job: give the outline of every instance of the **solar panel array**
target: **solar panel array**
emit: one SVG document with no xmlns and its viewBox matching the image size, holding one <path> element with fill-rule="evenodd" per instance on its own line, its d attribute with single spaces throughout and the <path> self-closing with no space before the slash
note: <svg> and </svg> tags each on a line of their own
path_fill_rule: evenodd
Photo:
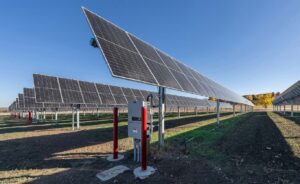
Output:
<svg viewBox="0 0 300 184">
<path fill-rule="evenodd" d="M 300 81 L 298 81 L 295 83 L 279 95 L 273 102 L 274 105 L 287 104 L 300 104 Z"/>
<path fill-rule="evenodd" d="M 174 58 L 122 29 L 99 16 L 84 8 L 83 9 L 96 40 L 101 50 L 113 76 L 145 83 L 157 86 L 165 87 L 208 97 L 212 97 L 226 101 L 250 105 L 254 105 L 251 102 L 226 88 L 205 77 L 195 70 L 185 65 Z"/>
<path fill-rule="evenodd" d="M 39 81 L 43 80 L 43 85 L 35 86 L 36 97 L 36 103 L 44 103 L 44 107 L 61 107 L 63 103 L 67 108 L 71 104 L 80 104 L 84 107 L 91 107 L 112 106 L 116 105 L 125 106 L 127 105 L 129 101 L 141 100 L 145 100 L 149 94 L 153 94 L 154 96 L 153 100 L 156 105 L 158 102 L 157 93 L 149 91 L 128 88 L 116 86 L 80 81 L 43 75 L 37 74 L 33 75 L 34 80 L 34 84 L 40 84 Z M 197 99 L 197 98 L 184 97 L 173 95 L 166 95 L 166 105 L 171 106 L 190 106 L 194 107 L 199 106 L 210 106 L 208 100 Z M 48 93 L 50 88 L 52 91 L 54 85 L 57 92 L 52 93 Z M 42 98 L 49 94 L 55 94 L 51 98 L 47 97 L 44 99 Z M 55 95 L 58 91 L 62 95 Z M 50 98 L 53 101 L 49 101 Z"/>
<path fill-rule="evenodd" d="M 80 104 L 82 108 L 89 109 L 116 106 L 127 106 L 129 101 L 142 100 L 147 100 L 148 95 L 152 93 L 154 104 L 158 104 L 158 97 L 156 92 L 109 85 L 95 83 L 70 79 L 56 77 L 37 74 L 33 74 L 35 88 L 24 88 L 23 90 L 24 94 L 19 94 L 15 101 L 11 104 L 10 109 L 20 110 L 47 109 L 55 110 L 58 108 L 62 110 L 70 109 L 72 104 Z M 166 97 L 166 106 L 171 107 L 214 107 L 216 105 L 206 99 L 200 99 L 167 94 Z"/>
</svg>

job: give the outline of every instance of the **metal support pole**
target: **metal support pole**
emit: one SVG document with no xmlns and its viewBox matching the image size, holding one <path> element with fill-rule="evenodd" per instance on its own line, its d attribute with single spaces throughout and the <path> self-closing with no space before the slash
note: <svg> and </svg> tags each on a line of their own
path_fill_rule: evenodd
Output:
<svg viewBox="0 0 300 184">
<path fill-rule="evenodd" d="M 235 108 L 235 104 L 233 104 L 233 114 L 234 118 L 236 115 Z"/>
<path fill-rule="evenodd" d="M 72 130 L 76 129 L 75 128 L 75 119 L 74 108 L 72 106 Z"/>
<path fill-rule="evenodd" d="M 180 107 L 178 105 L 178 117 L 180 117 Z"/>
<path fill-rule="evenodd" d="M 113 159 L 118 159 L 118 109 L 119 108 L 115 107 L 113 109 Z"/>
<path fill-rule="evenodd" d="M 159 140 L 159 145 L 161 148 L 164 144 L 164 135 L 165 129 L 164 131 L 165 127 L 164 117 L 165 113 L 164 115 L 165 108 L 164 110 L 165 104 L 164 105 L 165 92 L 165 88 L 161 87 L 159 87 L 159 94 L 158 92 L 159 96 L 159 132 L 158 130 L 159 136 L 158 134 Z"/>
<path fill-rule="evenodd" d="M 43 115 L 43 120 L 46 120 L 46 110 L 44 108 Z"/>
<path fill-rule="evenodd" d="M 77 118 L 77 129 L 81 128 L 80 127 L 80 113 L 79 108 L 76 108 Z"/>
<path fill-rule="evenodd" d="M 280 104 L 279 108 L 279 112 L 282 113 L 281 106 Z"/>
<path fill-rule="evenodd" d="M 284 113 L 283 113 L 285 116 L 286 112 L 286 107 L 285 109 L 286 105 L 284 105 L 283 109 L 284 107 Z"/>
<path fill-rule="evenodd" d="M 291 104 L 291 117 L 295 116 L 294 115 L 293 108 L 293 104 Z"/>
<path fill-rule="evenodd" d="M 217 114 L 217 123 L 219 126 L 220 122 L 219 120 L 220 116 L 220 102 L 218 98 L 217 100 L 217 104 L 216 108 Z"/>
<path fill-rule="evenodd" d="M 58 121 L 58 111 L 56 109 L 55 114 L 55 121 Z"/>
<path fill-rule="evenodd" d="M 141 131 L 141 162 L 141 168 L 144 172 L 147 168 L 147 109 L 146 107 L 142 107 L 141 110 L 141 118 L 142 122 Z"/>
<path fill-rule="evenodd" d="M 39 118 L 39 114 L 40 115 L 38 110 L 37 112 L 36 110 L 36 118 L 38 122 Z"/>
</svg>

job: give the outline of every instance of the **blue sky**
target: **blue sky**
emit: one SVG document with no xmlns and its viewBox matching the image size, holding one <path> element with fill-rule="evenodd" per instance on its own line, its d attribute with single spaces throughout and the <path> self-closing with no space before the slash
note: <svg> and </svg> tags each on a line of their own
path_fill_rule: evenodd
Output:
<svg viewBox="0 0 300 184">
<path fill-rule="evenodd" d="M 99 50 L 89 47 L 89 40 L 92 35 L 80 6 L 83 6 L 95 12 L 123 28 L 191 66 L 210 78 L 240 94 L 259 93 L 274 91 L 282 91 L 299 79 L 300 59 L 300 1 L 268 0 L 236 0 L 218 1 L 208 0 L 204 1 L 198 0 L 191 1 L 134 0 L 119 1 L 113 0 L 71 0 L 67 1 L 11 0 L 1 1 L 0 12 L 0 21 L 1 25 L 0 34 L 0 107 L 8 106 L 24 87 L 33 87 L 32 73 L 38 73 L 136 88 L 155 90 L 155 87 L 118 79 L 112 78 Z"/>
</svg>

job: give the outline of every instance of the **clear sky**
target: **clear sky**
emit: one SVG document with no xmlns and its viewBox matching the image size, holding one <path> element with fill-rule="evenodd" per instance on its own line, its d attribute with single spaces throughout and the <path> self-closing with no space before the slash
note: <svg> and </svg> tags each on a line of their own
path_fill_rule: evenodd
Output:
<svg viewBox="0 0 300 184">
<path fill-rule="evenodd" d="M 179 1 L 155 0 L 148 1 L 144 0 L 63 0 L 59 1 L 51 0 L 2 0 L 0 9 L 0 106 L 4 107 L 10 104 L 23 87 L 33 87 L 32 73 L 38 73 L 136 88 L 155 90 L 157 88 L 110 77 L 111 76 L 100 52 L 89 45 L 89 41 L 92 35 L 80 6 L 83 6 L 95 12 L 130 32 L 191 66 L 210 78 L 240 94 L 259 93 L 274 91 L 282 91 L 300 78 L 300 1 L 296 0 L 234 0 L 219 1 L 209 0 L 183 0 Z"/>
</svg>

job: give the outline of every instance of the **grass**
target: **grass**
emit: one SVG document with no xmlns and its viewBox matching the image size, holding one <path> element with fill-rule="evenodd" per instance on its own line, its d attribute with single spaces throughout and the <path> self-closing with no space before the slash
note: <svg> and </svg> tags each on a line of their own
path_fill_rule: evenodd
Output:
<svg viewBox="0 0 300 184">
<path fill-rule="evenodd" d="M 285 138 L 287 142 L 291 148 L 295 156 L 300 158 L 300 144 L 299 138 L 300 132 L 300 128 L 299 124 L 300 120 L 299 116 L 297 117 L 284 116 L 277 113 L 269 112 L 268 113 L 269 117 L 271 118 L 280 131 L 281 133 Z"/>
<path fill-rule="evenodd" d="M 192 124 L 185 127 L 181 127 L 180 130 L 173 130 L 172 132 L 168 132 L 166 142 L 166 151 L 170 151 L 170 149 L 178 148 L 186 154 L 188 154 L 195 159 L 196 158 L 203 157 L 207 159 L 211 159 L 220 161 L 224 161 L 227 157 L 223 154 L 216 150 L 214 146 L 226 135 L 232 131 L 233 131 L 237 124 L 251 115 L 251 113 L 247 113 L 249 114 L 244 114 L 239 116 L 233 117 L 230 115 L 221 118 L 220 126 L 216 125 L 215 119 L 211 119 Z"/>
</svg>

